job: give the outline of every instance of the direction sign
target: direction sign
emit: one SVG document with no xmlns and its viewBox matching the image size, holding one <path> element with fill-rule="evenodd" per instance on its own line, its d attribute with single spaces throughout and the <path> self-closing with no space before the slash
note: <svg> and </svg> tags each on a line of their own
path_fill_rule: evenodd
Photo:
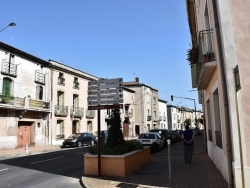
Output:
<svg viewBox="0 0 250 188">
<path fill-rule="evenodd" d="M 88 106 L 88 110 L 93 110 L 108 109 L 122 109 L 123 107 L 123 105 L 121 104 L 114 104 L 112 105 L 106 105 L 92 106 Z"/>
<path fill-rule="evenodd" d="M 123 103 L 123 79 L 121 78 L 117 78 L 115 79 L 110 79 L 94 81 L 90 81 L 88 84 L 88 105 L 94 107 L 94 106 L 98 106 L 97 109 L 106 109 L 99 106 L 103 106 L 107 107 L 107 105 L 112 105 L 119 104 Z"/>
</svg>

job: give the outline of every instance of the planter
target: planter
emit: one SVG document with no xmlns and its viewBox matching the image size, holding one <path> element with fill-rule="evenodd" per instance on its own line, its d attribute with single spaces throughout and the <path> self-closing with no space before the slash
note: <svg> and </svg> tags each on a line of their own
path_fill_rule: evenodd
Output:
<svg viewBox="0 0 250 188">
<path fill-rule="evenodd" d="M 101 158 L 101 175 L 106 176 L 113 176 L 124 177 L 134 172 L 140 168 L 144 166 L 150 162 L 150 147 L 145 147 L 144 149 L 140 150 L 133 151 L 122 155 L 102 155 Z M 84 155 L 84 174 L 85 176 L 90 175 L 98 175 L 98 155 L 92 155 L 88 153 Z"/>
</svg>

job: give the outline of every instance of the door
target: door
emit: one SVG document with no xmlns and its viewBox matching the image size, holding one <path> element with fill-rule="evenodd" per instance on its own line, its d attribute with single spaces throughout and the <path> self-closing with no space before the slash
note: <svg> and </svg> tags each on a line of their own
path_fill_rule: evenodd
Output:
<svg viewBox="0 0 250 188">
<path fill-rule="evenodd" d="M 31 124 L 26 122 L 22 123 L 21 121 L 20 124 L 18 127 L 18 147 L 25 147 L 25 146 L 27 143 L 29 147 L 30 146 L 31 140 L 30 129 L 31 131 Z"/>
<path fill-rule="evenodd" d="M 141 126 L 137 125 L 136 124 L 135 129 L 136 136 L 139 136 L 140 132 L 140 127 Z"/>
<path fill-rule="evenodd" d="M 74 121 L 72 123 L 72 134 L 78 133 L 77 132 L 77 123 L 78 122 Z"/>
</svg>

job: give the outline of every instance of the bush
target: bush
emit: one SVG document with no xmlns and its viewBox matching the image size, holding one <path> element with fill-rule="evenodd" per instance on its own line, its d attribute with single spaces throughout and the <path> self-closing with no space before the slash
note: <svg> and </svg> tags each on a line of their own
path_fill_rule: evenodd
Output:
<svg viewBox="0 0 250 188">
<path fill-rule="evenodd" d="M 132 151 L 139 150 L 143 149 L 143 145 L 137 140 L 128 140 L 130 141 L 125 141 L 124 143 L 120 145 L 116 145 L 115 147 L 110 147 L 106 144 L 108 143 L 101 143 L 101 155 L 121 155 Z M 91 146 L 88 148 L 88 152 L 91 154 L 98 154 L 98 145 L 94 145 L 96 146 Z"/>
</svg>

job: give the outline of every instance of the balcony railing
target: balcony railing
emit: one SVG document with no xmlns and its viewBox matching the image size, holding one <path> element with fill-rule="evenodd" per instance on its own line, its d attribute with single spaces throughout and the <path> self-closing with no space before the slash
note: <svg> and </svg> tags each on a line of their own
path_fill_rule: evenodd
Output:
<svg viewBox="0 0 250 188">
<path fill-rule="evenodd" d="M 50 107 L 49 102 L 45 102 L 41 100 L 31 99 L 29 99 L 29 108 L 42 109 L 50 109 Z"/>
<path fill-rule="evenodd" d="M 3 60 L 2 63 L 1 73 L 4 74 L 11 76 L 12 76 L 16 77 L 17 75 L 17 65 L 16 65 L 12 63 L 6 62 L 8 61 Z"/>
<path fill-rule="evenodd" d="M 65 135 L 63 134 L 61 135 L 56 135 L 56 139 L 64 139 L 65 137 Z"/>
<path fill-rule="evenodd" d="M 67 116 L 68 114 L 68 106 L 59 105 L 55 105 L 55 115 L 60 116 Z"/>
<path fill-rule="evenodd" d="M 162 116 L 159 116 L 158 120 L 161 121 L 162 121 Z"/>
<path fill-rule="evenodd" d="M 64 87 L 65 83 L 65 78 L 61 77 L 58 77 L 58 85 L 63 85 Z"/>
<path fill-rule="evenodd" d="M 83 117 L 84 113 L 84 108 L 75 107 L 71 107 L 70 112 L 71 115 L 75 117 Z"/>
<path fill-rule="evenodd" d="M 41 73 L 38 71 L 36 71 L 35 74 L 35 81 L 36 83 L 45 84 L 45 74 Z"/>
<path fill-rule="evenodd" d="M 90 118 L 91 119 L 95 118 L 95 110 L 86 110 L 86 118 Z"/>
<path fill-rule="evenodd" d="M 166 116 L 163 116 L 163 121 L 166 121 L 167 117 L 166 119 Z"/>
<path fill-rule="evenodd" d="M 147 121 L 151 121 L 152 120 L 152 116 L 147 115 L 149 116 L 147 116 Z"/>
<path fill-rule="evenodd" d="M 197 76 L 196 83 L 199 89 L 202 90 L 206 89 L 207 86 L 210 80 L 212 75 L 216 68 L 216 64 L 215 59 L 216 61 L 215 53 L 213 45 L 213 31 L 211 30 L 204 30 L 200 32 L 199 41 L 199 56 L 196 68 Z"/>
<path fill-rule="evenodd" d="M 79 84 L 80 86 L 79 82 L 73 82 L 73 88 L 75 89 L 79 89 Z"/>
</svg>

